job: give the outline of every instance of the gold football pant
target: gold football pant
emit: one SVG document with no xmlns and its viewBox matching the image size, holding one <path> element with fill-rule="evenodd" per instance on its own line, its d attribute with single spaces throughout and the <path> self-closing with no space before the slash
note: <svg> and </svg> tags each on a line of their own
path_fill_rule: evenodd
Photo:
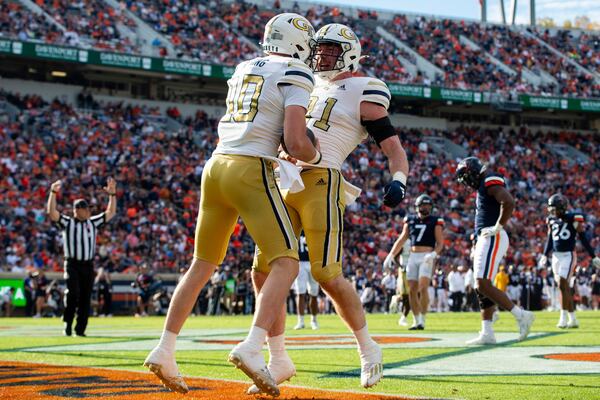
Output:
<svg viewBox="0 0 600 400">
<path fill-rule="evenodd" d="M 264 252 L 265 262 L 270 264 L 274 260 L 281 257 L 290 257 L 298 260 L 298 244 L 289 215 L 280 192 L 276 184 L 272 162 L 258 157 L 219 154 L 213 156 L 206 164 L 202 175 L 200 204 L 196 228 L 194 257 L 218 265 L 224 260 L 231 234 L 240 215 L 254 241 Z"/>
<path fill-rule="evenodd" d="M 302 171 L 302 177 L 305 187 L 303 191 L 295 193 L 284 192 L 284 200 L 287 205 L 295 232 L 297 237 L 303 229 L 306 237 L 311 267 L 311 272 L 316 281 L 324 283 L 342 274 L 342 266 L 341 262 L 343 249 L 342 239 L 343 227 L 343 216 L 345 208 L 344 191 L 344 182 L 339 170 L 319 168 L 315 168 Z M 269 273 L 268 258 L 259 244 L 256 250 L 253 268 L 258 272 Z"/>
</svg>

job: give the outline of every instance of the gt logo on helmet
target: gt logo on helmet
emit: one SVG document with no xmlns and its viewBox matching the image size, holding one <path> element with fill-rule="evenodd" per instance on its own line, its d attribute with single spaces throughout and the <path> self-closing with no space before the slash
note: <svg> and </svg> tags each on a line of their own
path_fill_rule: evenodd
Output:
<svg viewBox="0 0 600 400">
<path fill-rule="evenodd" d="M 302 18 L 293 18 L 291 22 L 294 27 L 298 29 L 306 32 L 310 32 L 311 28 L 312 28 L 308 22 L 308 21 Z"/>
<path fill-rule="evenodd" d="M 351 31 L 345 28 L 341 28 L 339 34 L 346 39 L 351 40 L 357 40 L 357 39 L 354 33 Z"/>
</svg>

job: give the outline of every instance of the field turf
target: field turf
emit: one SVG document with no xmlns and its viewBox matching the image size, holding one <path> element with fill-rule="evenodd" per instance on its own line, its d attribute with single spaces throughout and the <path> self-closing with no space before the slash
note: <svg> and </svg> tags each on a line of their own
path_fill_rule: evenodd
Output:
<svg viewBox="0 0 600 400">
<path fill-rule="evenodd" d="M 533 332 L 539 335 L 520 343 L 509 339 L 496 346 L 468 347 L 461 344 L 436 346 L 437 340 L 421 347 L 416 344 L 405 345 L 399 342 L 392 347 L 384 347 L 385 378 L 379 385 L 369 391 L 360 388 L 358 374 L 359 359 L 354 348 L 332 348 L 309 340 L 310 347 L 288 350 L 299 372 L 289 385 L 326 389 L 350 390 L 362 393 L 374 392 L 417 397 L 464 399 L 600 399 L 600 312 L 578 312 L 580 329 L 562 330 L 555 327 L 558 317 L 558 312 L 538 312 Z M 152 343 L 158 339 L 165 318 L 161 317 L 138 318 L 129 317 L 91 318 L 86 338 L 61 336 L 62 325 L 59 319 L 4 318 L 0 320 L 0 366 L 6 361 L 16 361 L 143 371 L 142 363 Z M 176 353 L 182 375 L 232 380 L 245 380 L 245 376 L 225 361 L 232 342 L 243 336 L 251 321 L 251 317 L 239 316 L 189 317 L 180 338 L 188 344 Z M 472 313 L 428 314 L 426 331 L 420 332 L 419 336 L 463 336 L 467 339 L 475 336 L 480 326 L 478 314 Z M 350 344 L 351 338 L 338 337 L 349 333 L 336 315 L 319 316 L 321 329 L 317 331 L 306 329 L 294 332 L 295 316 L 287 317 L 287 335 L 291 338 L 320 336 L 322 341 L 340 340 Z M 397 326 L 397 315 L 368 315 L 369 329 L 374 336 L 398 335 L 401 339 L 415 337 L 406 327 Z M 567 367 L 548 373 L 544 370 L 556 362 L 526 352 L 534 348 L 548 354 L 571 351 L 587 354 L 588 360 L 561 361 Z M 510 313 L 503 313 L 494 328 L 499 336 L 517 338 L 517 327 Z M 498 367 L 498 373 L 477 373 L 478 365 L 471 365 L 476 372 L 460 374 L 461 363 L 482 362 L 484 367 Z M 450 363 L 456 356 L 457 373 L 433 371 L 439 363 Z M 225 348 L 210 351 L 200 338 L 209 338 L 208 343 L 225 341 Z M 403 372 L 406 366 L 414 371 L 407 375 Z M 532 365 L 525 369 L 522 360 Z M 330 340 L 327 335 L 338 335 Z M 413 372 L 422 365 L 422 371 Z"/>
</svg>

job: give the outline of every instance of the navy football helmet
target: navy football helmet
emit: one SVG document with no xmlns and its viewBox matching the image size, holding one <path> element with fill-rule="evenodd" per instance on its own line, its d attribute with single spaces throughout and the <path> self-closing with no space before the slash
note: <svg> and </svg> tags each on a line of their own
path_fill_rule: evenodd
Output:
<svg viewBox="0 0 600 400">
<path fill-rule="evenodd" d="M 561 194 L 553 194 L 548 200 L 548 210 L 549 214 L 555 216 L 559 217 L 565 214 L 567 210 L 568 206 L 568 201 L 566 197 Z"/>
<path fill-rule="evenodd" d="M 456 178 L 458 182 L 466 186 L 470 187 L 474 189 L 478 189 L 480 185 L 482 177 L 483 172 L 485 171 L 486 167 L 478 158 L 474 157 L 468 157 L 459 162 L 457 167 L 456 174 Z"/>
</svg>

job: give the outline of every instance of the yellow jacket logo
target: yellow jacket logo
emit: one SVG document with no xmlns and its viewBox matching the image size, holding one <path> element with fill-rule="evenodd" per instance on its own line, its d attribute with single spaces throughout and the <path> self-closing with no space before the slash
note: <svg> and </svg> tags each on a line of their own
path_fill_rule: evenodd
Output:
<svg viewBox="0 0 600 400">
<path fill-rule="evenodd" d="M 307 20 L 303 18 L 295 17 L 297 18 L 292 19 L 292 25 L 296 28 L 302 31 L 309 32 L 311 31 L 311 26 Z"/>
<path fill-rule="evenodd" d="M 349 40 L 357 40 L 357 39 L 354 33 L 350 30 L 346 28 L 342 28 L 341 30 L 340 28 L 340 35 L 345 38 Z"/>
</svg>

